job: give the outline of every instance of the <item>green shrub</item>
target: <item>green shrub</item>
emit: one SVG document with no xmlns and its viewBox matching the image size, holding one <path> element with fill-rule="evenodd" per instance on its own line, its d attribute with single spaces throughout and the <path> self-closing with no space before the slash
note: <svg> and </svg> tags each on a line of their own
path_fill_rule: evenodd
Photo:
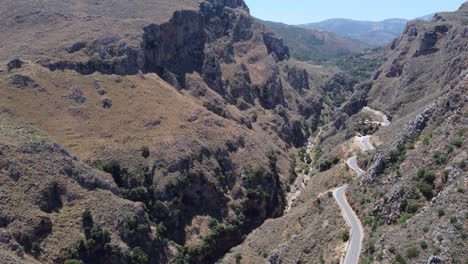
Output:
<svg viewBox="0 0 468 264">
<path fill-rule="evenodd" d="M 120 190 L 123 197 L 129 200 L 133 201 L 137 201 L 144 202 L 150 199 L 150 195 L 146 187 L 140 186 L 138 186 L 138 187 L 130 189 L 121 188 Z"/>
<path fill-rule="evenodd" d="M 306 157 L 305 157 L 307 154 L 307 149 L 305 147 L 301 147 L 299 150 L 299 156 L 302 162 L 305 162 Z"/>
<path fill-rule="evenodd" d="M 148 260 L 148 255 L 139 247 L 135 247 L 130 251 L 128 255 L 130 259 L 131 263 L 146 263 Z"/>
<path fill-rule="evenodd" d="M 336 157 L 331 160 L 328 160 L 319 164 L 319 171 L 321 172 L 326 171 L 330 169 L 339 162 L 339 159 Z"/>
<path fill-rule="evenodd" d="M 436 176 L 434 172 L 430 172 L 426 171 L 423 169 L 421 171 L 421 168 L 418 172 L 418 176 L 419 180 L 421 180 L 429 184 L 433 184 L 436 178 Z"/>
<path fill-rule="evenodd" d="M 212 228 L 216 227 L 219 223 L 217 219 L 213 218 L 212 217 L 209 221 L 208 227 L 209 226 L 211 228 Z"/>
<path fill-rule="evenodd" d="M 39 204 L 40 209 L 45 212 L 50 213 L 53 211 L 57 211 L 58 209 L 62 207 L 62 203 L 61 196 L 62 191 L 60 187 L 60 184 L 56 181 L 52 181 L 52 182 L 48 184 L 46 188 L 42 191 L 42 199 L 43 199 Z"/>
<path fill-rule="evenodd" d="M 461 148 L 463 144 L 463 139 L 459 138 L 457 138 L 453 140 L 452 144 L 459 148 Z"/>
<path fill-rule="evenodd" d="M 419 168 L 417 172 L 417 175 L 418 179 L 422 179 L 424 176 L 426 172 L 427 171 L 423 168 Z"/>
<path fill-rule="evenodd" d="M 454 146 L 451 144 L 450 143 L 447 147 L 447 151 L 448 153 L 452 153 L 454 150 Z"/>
<path fill-rule="evenodd" d="M 408 248 L 406 252 L 406 256 L 411 259 L 416 258 L 419 256 L 419 250 L 417 248 L 413 247 L 412 248 Z"/>
<path fill-rule="evenodd" d="M 138 225 L 137 221 L 137 217 L 134 215 L 130 215 L 132 216 L 127 217 L 123 223 L 124 233 L 126 233 L 125 237 L 131 235 L 135 232 Z"/>
<path fill-rule="evenodd" d="M 236 262 L 236 264 L 240 264 L 242 259 L 242 255 L 240 253 L 236 253 L 234 257 Z"/>
<path fill-rule="evenodd" d="M 82 214 L 82 224 L 83 228 L 90 227 L 94 226 L 93 225 L 93 218 L 90 210 L 88 209 L 86 209 Z"/>
<path fill-rule="evenodd" d="M 463 160 L 459 162 L 458 165 L 461 169 L 464 169 L 466 165 L 465 160 Z"/>
<path fill-rule="evenodd" d="M 396 262 L 400 264 L 406 264 L 406 262 L 403 256 L 399 254 L 395 257 Z"/>
<path fill-rule="evenodd" d="M 402 225 L 406 223 L 412 216 L 412 214 L 408 213 L 404 213 L 404 215 L 403 213 L 398 221 L 398 223 Z"/>
<path fill-rule="evenodd" d="M 343 231 L 341 236 L 343 241 L 346 242 L 349 240 L 350 236 L 350 232 L 349 230 L 345 230 Z"/>
<path fill-rule="evenodd" d="M 430 199 L 432 198 L 434 194 L 433 193 L 433 186 L 425 182 L 420 182 L 418 185 L 418 187 L 420 191 L 428 201 Z"/>
<path fill-rule="evenodd" d="M 393 244 L 392 246 L 390 246 L 388 250 L 389 250 L 390 253 L 395 254 L 396 252 L 396 248 Z"/>
<path fill-rule="evenodd" d="M 291 159 L 289 171 L 289 182 L 292 183 L 296 180 L 298 175 L 297 176 L 296 169 L 297 165 L 296 156 L 293 154 L 291 154 L 290 157 Z"/>
<path fill-rule="evenodd" d="M 448 158 L 446 154 L 444 153 L 443 153 L 436 151 L 433 156 L 433 160 L 437 165 L 441 165 L 446 163 Z"/>
<path fill-rule="evenodd" d="M 412 214 L 416 213 L 419 207 L 419 204 L 416 202 L 411 202 L 408 206 L 407 208 L 407 212 Z"/>
<path fill-rule="evenodd" d="M 110 160 L 105 162 L 104 162 L 99 165 L 98 168 L 110 174 L 111 174 L 114 179 L 114 180 L 119 187 L 123 187 L 126 185 L 126 181 L 128 176 L 127 174 L 127 170 L 122 168 L 121 167 L 119 162 L 115 160 Z"/>
<path fill-rule="evenodd" d="M 438 216 L 441 217 L 445 215 L 445 210 L 443 208 L 439 208 L 437 212 L 438 212 Z"/>
<path fill-rule="evenodd" d="M 145 146 L 144 145 L 141 149 L 142 155 L 144 158 L 148 158 L 150 154 L 149 147 Z"/>
<path fill-rule="evenodd" d="M 422 241 L 421 240 L 420 245 L 422 249 L 427 249 L 428 247 L 428 245 L 426 241 Z"/>
<path fill-rule="evenodd" d="M 450 216 L 450 221 L 452 224 L 456 224 L 458 221 L 457 217 L 456 216 L 452 216 L 451 218 Z"/>
<path fill-rule="evenodd" d="M 430 137 L 427 136 L 423 138 L 422 144 L 424 145 L 428 145 L 430 141 Z"/>
</svg>

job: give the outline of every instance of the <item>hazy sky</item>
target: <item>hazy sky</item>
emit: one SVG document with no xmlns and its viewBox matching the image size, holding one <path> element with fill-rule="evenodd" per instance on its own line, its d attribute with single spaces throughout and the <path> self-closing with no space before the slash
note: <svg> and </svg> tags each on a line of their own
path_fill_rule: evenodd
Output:
<svg viewBox="0 0 468 264">
<path fill-rule="evenodd" d="M 400 18 L 411 19 L 437 12 L 457 10 L 465 0 L 244 0 L 250 8 L 252 15 L 261 19 L 292 24 L 300 24 L 325 20 L 331 18 L 348 18 L 358 20 L 366 20 L 377 21 L 392 18 Z"/>
</svg>

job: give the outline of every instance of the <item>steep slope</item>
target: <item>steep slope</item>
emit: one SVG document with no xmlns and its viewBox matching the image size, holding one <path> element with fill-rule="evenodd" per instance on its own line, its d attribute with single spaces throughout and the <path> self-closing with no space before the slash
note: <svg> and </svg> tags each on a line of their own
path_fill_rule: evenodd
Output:
<svg viewBox="0 0 468 264">
<path fill-rule="evenodd" d="M 93 245 L 102 230 L 91 231 L 78 225 L 64 227 L 65 232 L 80 234 L 87 241 L 72 240 L 70 250 L 57 251 L 59 240 L 50 241 L 35 239 L 34 252 L 21 245 L 27 254 L 5 253 L 26 262 L 33 257 L 46 264 L 72 258 L 95 263 L 119 263 L 118 256 L 123 253 L 122 263 L 153 263 L 158 258 L 162 264 L 173 261 L 196 263 L 213 263 L 228 250 L 243 240 L 243 236 L 267 219 L 282 215 L 287 191 L 291 157 L 307 140 L 308 135 L 352 94 L 354 82 L 340 71 L 289 60 L 289 50 L 280 38 L 251 16 L 242 0 L 218 1 L 133 1 L 131 6 L 125 1 L 81 1 L 7 1 L 6 5 L 13 11 L 5 15 L 0 23 L 2 31 L 0 61 L 5 68 L 0 71 L 0 104 L 3 114 L 16 122 L 29 124 L 60 144 L 88 166 L 101 170 L 115 190 L 114 198 L 142 207 L 137 218 L 119 219 L 119 230 L 107 224 L 99 217 L 93 219 L 96 226 L 105 226 L 116 244 L 118 236 L 125 240 L 116 256 L 108 245 L 107 235 Z M 12 225 L 23 223 L 14 217 L 15 207 L 7 202 L 9 195 L 1 198 L 8 218 L 13 217 Z M 11 195 L 24 192 L 21 186 L 11 185 Z M 91 207 L 93 216 L 107 213 L 104 209 Z M 88 206 L 71 209 L 74 216 L 80 215 Z M 32 182 L 38 180 L 26 173 L 25 178 Z M 52 174 L 50 180 L 62 181 L 59 176 Z M 34 237 L 34 230 L 29 230 L 29 235 Z M 50 161 L 59 168 L 61 163 Z"/>
<path fill-rule="evenodd" d="M 130 261 L 132 252 L 129 248 L 138 246 L 131 239 L 143 239 L 147 241 L 138 243 L 139 248 L 159 248 L 145 257 L 153 261 L 167 260 L 163 253 L 164 249 L 155 230 L 151 230 L 142 204 L 129 201 L 120 197 L 118 187 L 109 174 L 94 170 L 81 162 L 56 143 L 52 142 L 30 126 L 13 121 L 1 112 L 0 117 L 0 179 L 2 183 L 0 187 L 1 198 L 0 207 L 0 227 L 1 231 L 0 256 L 1 263 L 60 263 L 71 254 L 78 254 L 87 261 L 94 254 L 99 254 L 94 258 L 103 262 L 103 258 L 116 259 L 115 263 L 125 263 Z M 124 235 L 126 222 L 133 217 L 142 228 L 131 236 Z M 82 213 L 89 209 L 88 222 L 82 222 Z M 123 254 L 127 251 L 128 255 Z"/>
<path fill-rule="evenodd" d="M 276 33 L 284 39 L 285 43 L 290 49 L 291 56 L 299 60 L 307 61 L 311 61 L 315 63 L 322 63 L 337 57 L 354 54 L 358 54 L 364 52 L 368 46 L 364 44 L 358 43 L 353 41 L 325 31 L 300 28 L 302 27 L 290 26 L 285 24 L 265 21 L 265 23 Z"/>
<path fill-rule="evenodd" d="M 365 236 L 360 258 L 363 263 L 463 263 L 468 254 L 465 248 L 467 200 L 466 192 L 467 172 L 467 130 L 467 57 L 468 38 L 465 20 L 468 14 L 467 9 L 462 7 L 458 12 L 436 14 L 432 22 L 414 21 L 408 24 L 403 34 L 386 50 L 385 61 L 374 74 L 373 78 L 358 85 L 355 94 L 343 106 L 329 126 L 322 127 L 323 132 L 317 135 L 317 144 L 310 149 L 310 158 L 304 158 L 302 168 L 312 166 L 309 180 L 300 176 L 295 185 L 303 189 L 288 213 L 278 219 L 270 220 L 249 235 L 244 243 L 234 249 L 225 258 L 226 263 L 235 263 L 236 259 L 242 258 L 242 263 L 257 263 L 261 262 L 278 263 L 339 263 L 343 258 L 349 233 L 330 194 L 337 187 L 348 184 L 347 197 L 364 226 Z M 364 107 L 366 104 L 391 116 L 392 125 L 387 127 L 374 124 L 365 120 L 380 120 L 378 115 Z M 360 153 L 355 135 L 372 135 L 371 143 L 376 149 L 366 153 Z M 357 165 L 366 172 L 355 178 L 355 173 L 346 167 L 345 160 L 357 154 Z M 398 64 L 400 70 L 393 72 Z"/>
<path fill-rule="evenodd" d="M 371 223 L 368 228 L 370 245 L 363 252 L 366 259 L 374 259 L 378 256 L 382 263 L 391 263 L 395 259 L 399 261 L 437 263 L 462 263 L 468 254 L 463 244 L 466 236 L 466 195 L 463 194 L 466 187 L 466 124 L 467 99 L 466 94 L 468 85 L 467 72 L 468 64 L 467 49 L 468 45 L 467 26 L 463 22 L 468 16 L 468 11 L 465 7 L 456 12 L 436 14 L 432 22 L 415 21 L 408 24 L 402 37 L 394 41 L 389 52 L 388 59 L 376 73 L 368 97 L 369 103 L 393 115 L 393 125 L 399 133 L 384 129 L 376 134 L 383 143 L 379 148 L 367 174 L 361 180 L 362 186 L 353 190 L 350 194 L 363 219 Z M 370 202 L 358 205 L 358 201 L 363 199 Z"/>
</svg>

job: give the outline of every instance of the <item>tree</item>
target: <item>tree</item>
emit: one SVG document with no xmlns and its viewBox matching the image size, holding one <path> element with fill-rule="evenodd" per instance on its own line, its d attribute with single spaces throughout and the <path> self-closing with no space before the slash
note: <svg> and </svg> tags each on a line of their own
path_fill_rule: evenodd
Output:
<svg viewBox="0 0 468 264">
<path fill-rule="evenodd" d="M 90 227 L 94 226 L 93 225 L 93 219 L 91 211 L 88 209 L 86 209 L 82 214 L 82 224 L 83 228 Z"/>
<path fill-rule="evenodd" d="M 348 241 L 350 237 L 350 233 L 349 230 L 346 230 L 342 232 L 342 239 L 345 243 L 346 242 Z"/>
<path fill-rule="evenodd" d="M 150 154 L 149 148 L 147 146 L 143 146 L 141 149 L 142 153 L 142 155 L 144 158 L 148 158 Z"/>
</svg>

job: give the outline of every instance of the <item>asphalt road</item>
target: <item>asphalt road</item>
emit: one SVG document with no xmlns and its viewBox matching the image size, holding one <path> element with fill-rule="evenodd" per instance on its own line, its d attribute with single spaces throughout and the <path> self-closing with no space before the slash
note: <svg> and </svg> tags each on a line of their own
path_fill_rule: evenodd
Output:
<svg viewBox="0 0 468 264">
<path fill-rule="evenodd" d="M 346 163 L 350 168 L 356 172 L 357 176 L 360 176 L 365 173 L 364 172 L 361 168 L 358 167 L 357 162 L 357 158 L 358 157 L 354 156 L 350 158 L 346 161 Z"/>
<path fill-rule="evenodd" d="M 391 125 L 391 123 L 388 118 L 385 114 L 379 111 L 372 109 L 368 107 L 364 107 L 364 110 L 367 111 L 371 112 L 376 115 L 380 116 L 382 118 L 383 122 L 371 121 L 370 121 L 371 123 L 380 124 L 382 126 L 387 127 Z"/>
<path fill-rule="evenodd" d="M 345 192 L 348 186 L 346 185 L 336 189 L 335 189 L 333 193 L 334 197 L 338 203 L 346 220 L 351 227 L 350 240 L 346 252 L 345 258 L 343 264 L 359 264 L 359 257 L 361 249 L 361 246 L 364 234 L 363 233 L 363 228 L 359 219 L 347 201 Z"/>
<path fill-rule="evenodd" d="M 369 151 L 374 149 L 374 148 L 370 142 L 371 138 L 371 136 L 369 135 L 366 136 L 358 137 L 358 140 L 361 145 L 362 150 L 365 151 Z"/>
<path fill-rule="evenodd" d="M 364 234 L 362 225 L 359 219 L 347 201 L 346 196 L 346 190 L 349 185 L 345 185 L 334 190 L 333 195 L 339 205 L 346 220 L 351 228 L 350 239 L 343 264 L 358 264 Z M 368 135 L 366 136 L 361 136 L 356 138 L 360 144 L 363 151 L 369 151 L 375 149 L 370 142 L 372 136 Z M 382 117 L 383 122 L 371 121 L 367 121 L 369 122 L 378 124 L 382 126 L 390 126 L 391 124 L 386 115 L 379 111 L 374 110 L 366 106 L 364 109 Z M 360 176 L 365 173 L 357 164 L 357 157 L 353 156 L 346 161 L 346 164 Z"/>
</svg>

